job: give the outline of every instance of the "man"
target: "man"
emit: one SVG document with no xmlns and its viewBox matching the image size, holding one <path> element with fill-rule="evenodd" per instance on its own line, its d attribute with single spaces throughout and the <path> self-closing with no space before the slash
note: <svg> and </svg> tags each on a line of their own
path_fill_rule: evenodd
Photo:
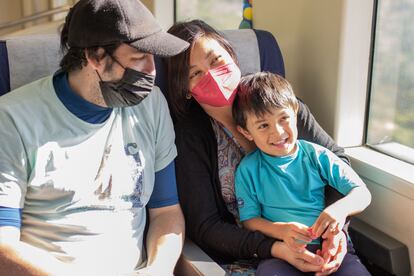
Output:
<svg viewBox="0 0 414 276">
<path fill-rule="evenodd" d="M 121 275 L 134 273 L 154 275 L 171 275 L 182 248 L 184 232 L 184 222 L 176 193 L 174 161 L 176 154 L 173 127 L 165 99 L 157 87 L 153 87 L 155 75 L 153 55 L 172 56 L 186 49 L 187 43 L 162 31 L 149 11 L 137 0 L 80 0 L 69 12 L 61 34 L 61 46 L 66 52 L 61 62 L 61 69 L 53 75 L 19 88 L 0 98 L 0 139 L 2 143 L 0 150 L 0 275 Z M 144 247 L 144 230 L 146 222 L 146 206 L 149 214 L 149 228 Z"/>
</svg>

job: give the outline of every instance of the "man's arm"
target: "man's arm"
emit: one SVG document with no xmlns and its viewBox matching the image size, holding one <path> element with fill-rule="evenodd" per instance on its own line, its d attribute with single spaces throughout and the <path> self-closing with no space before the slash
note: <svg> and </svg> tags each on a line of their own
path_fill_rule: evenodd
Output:
<svg viewBox="0 0 414 276">
<path fill-rule="evenodd" d="M 17 275 L 15 276 L 23 275 L 27 276 L 50 275 L 71 275 L 71 271 L 73 272 L 68 265 L 59 261 L 47 252 L 20 241 L 20 229 L 15 227 L 3 226 L 0 229 L 0 275 Z"/>
<path fill-rule="evenodd" d="M 185 228 L 184 219 L 180 206 L 177 204 L 159 208 L 149 208 L 149 228 L 147 236 L 147 251 L 148 255 L 147 268 L 143 270 L 150 275 L 173 275 L 173 271 L 177 261 L 181 253 L 185 236 L 184 232 Z"/>
</svg>

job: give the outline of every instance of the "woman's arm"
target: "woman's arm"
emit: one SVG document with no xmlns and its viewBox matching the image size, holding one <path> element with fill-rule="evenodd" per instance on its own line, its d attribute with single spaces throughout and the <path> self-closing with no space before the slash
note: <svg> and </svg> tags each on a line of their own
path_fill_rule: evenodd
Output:
<svg viewBox="0 0 414 276">
<path fill-rule="evenodd" d="M 306 104 L 304 104 L 299 98 L 299 107 L 297 117 L 298 139 L 303 139 L 322 146 L 329 149 L 331 151 L 345 162 L 350 165 L 349 159 L 346 155 L 343 148 L 338 146 L 335 142 L 325 131 L 318 123 L 310 111 Z"/>
<path fill-rule="evenodd" d="M 323 129 L 318 123 L 314 117 L 311 113 L 308 107 L 299 99 L 299 107 L 297 117 L 298 139 L 303 139 L 322 146 L 327 148 L 344 161 L 345 163 L 350 164 L 350 160 L 346 155 L 343 148 L 338 146 L 335 142 Z M 325 190 L 326 206 L 330 205 L 343 197 L 338 191 L 329 186 Z"/>
<path fill-rule="evenodd" d="M 209 120 L 204 120 L 198 125 L 182 125 L 176 127 L 176 143 L 178 151 L 178 156 L 176 160 L 176 167 L 177 183 L 180 201 L 186 221 L 186 231 L 189 237 L 212 257 L 227 260 L 259 258 L 271 258 L 271 248 L 275 240 L 267 237 L 259 232 L 252 232 L 237 226 L 232 216 L 226 209 L 217 184 L 217 164 L 213 161 L 217 159 L 217 147 L 214 134 L 209 124 Z"/>
</svg>

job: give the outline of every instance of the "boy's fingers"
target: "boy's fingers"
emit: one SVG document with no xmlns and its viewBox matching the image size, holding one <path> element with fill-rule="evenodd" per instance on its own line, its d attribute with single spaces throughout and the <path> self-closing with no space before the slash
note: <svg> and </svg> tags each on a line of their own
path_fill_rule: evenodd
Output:
<svg viewBox="0 0 414 276">
<path fill-rule="evenodd" d="M 336 247 L 337 249 L 335 253 L 332 257 L 330 261 L 330 262 L 323 266 L 322 271 L 321 271 L 315 274 L 316 275 L 323 276 L 331 274 L 337 271 L 344 258 L 346 254 L 346 249 L 345 247 L 345 251 L 341 243 L 341 239 L 335 237 L 335 242 L 339 242 L 338 246 Z"/>
<path fill-rule="evenodd" d="M 308 229 L 309 228 L 299 227 L 294 227 L 296 228 L 291 229 L 295 232 L 300 234 L 304 236 L 310 237 L 311 235 Z"/>
<path fill-rule="evenodd" d="M 338 256 L 336 255 L 331 257 L 328 253 L 327 255 L 329 259 L 323 267 L 321 272 L 321 276 L 326 275 L 328 275 L 336 271 L 339 267 L 342 261 L 342 259 L 341 258 L 337 258 Z"/>
<path fill-rule="evenodd" d="M 324 221 L 322 222 L 321 222 L 317 229 L 315 233 L 316 237 L 320 237 L 325 230 L 329 225 L 329 221 Z"/>
<path fill-rule="evenodd" d="M 325 254 L 326 252 L 330 254 L 330 256 L 335 256 L 338 251 L 339 247 L 340 239 L 335 238 L 331 238 L 323 241 L 322 246 L 322 250 Z"/>
<path fill-rule="evenodd" d="M 320 224 L 321 224 L 321 219 L 322 221 L 321 217 L 318 217 L 318 218 L 312 226 L 311 229 L 313 234 L 314 233 L 315 233 L 317 229 L 318 229 Z"/>
<path fill-rule="evenodd" d="M 336 255 L 336 254 L 340 249 L 340 240 L 338 239 L 334 239 L 330 245 L 327 249 L 328 251 L 332 256 Z"/>
<path fill-rule="evenodd" d="M 299 234 L 309 238 L 311 238 L 311 228 L 305 225 L 294 223 L 296 224 L 292 224 L 290 230 L 295 234 Z"/>
<path fill-rule="evenodd" d="M 325 263 L 329 263 L 331 261 L 331 257 L 334 258 L 330 253 L 331 252 L 325 252 L 322 257 L 323 257 L 323 258 L 325 261 Z"/>
<path fill-rule="evenodd" d="M 312 238 L 308 236 L 303 235 L 299 233 L 295 233 L 297 234 L 294 236 L 295 241 L 299 243 L 306 243 L 304 244 L 311 242 L 312 240 Z"/>
<path fill-rule="evenodd" d="M 335 235 L 339 233 L 338 223 L 337 222 L 334 222 L 330 223 L 324 232 L 322 236 L 322 238 L 326 239 L 327 238 L 331 235 Z"/>
<path fill-rule="evenodd" d="M 333 235 L 337 235 L 340 231 L 340 230 L 343 226 L 343 224 L 340 228 L 339 223 L 336 223 L 336 225 L 332 232 Z"/>
</svg>

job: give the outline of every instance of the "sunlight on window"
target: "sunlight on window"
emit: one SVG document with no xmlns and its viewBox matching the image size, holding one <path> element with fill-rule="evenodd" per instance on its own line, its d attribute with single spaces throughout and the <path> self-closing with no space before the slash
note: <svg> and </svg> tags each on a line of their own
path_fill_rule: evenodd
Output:
<svg viewBox="0 0 414 276">
<path fill-rule="evenodd" d="M 207 23 L 220 30 L 229 29 L 237 29 L 242 21 L 243 0 L 176 0 L 176 21 L 185 21 L 195 19 L 202 19 Z"/>
<path fill-rule="evenodd" d="M 381 151 L 414 164 L 414 46 L 414 25 L 411 20 L 414 16 L 414 2 L 407 0 L 384 1 L 379 0 L 375 36 L 373 59 L 372 78 L 367 139 L 367 144 Z"/>
</svg>

